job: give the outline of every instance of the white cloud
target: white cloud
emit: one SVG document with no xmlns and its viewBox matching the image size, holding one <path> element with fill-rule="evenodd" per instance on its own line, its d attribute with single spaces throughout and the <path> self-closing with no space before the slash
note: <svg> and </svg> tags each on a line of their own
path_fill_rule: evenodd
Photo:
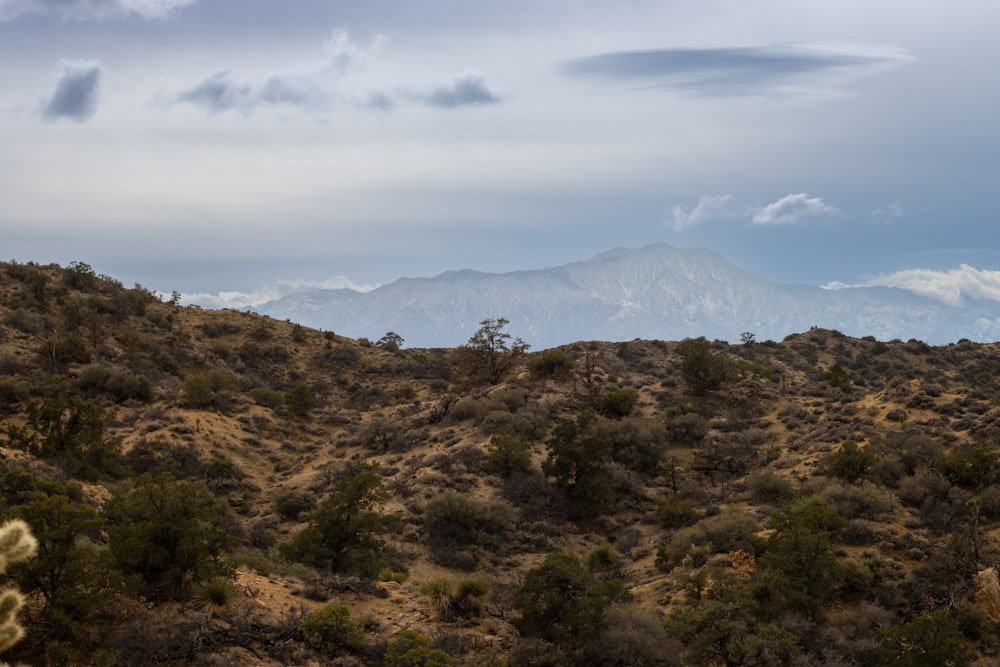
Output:
<svg viewBox="0 0 1000 667">
<path fill-rule="evenodd" d="M 0 21 L 11 21 L 23 15 L 55 16 L 64 20 L 87 21 L 117 18 L 134 15 L 147 20 L 164 19 L 176 11 L 195 4 L 198 0 L 0 0 Z"/>
<path fill-rule="evenodd" d="M 282 281 L 253 292 L 227 291 L 214 294 L 206 293 L 183 294 L 181 302 L 187 305 L 197 305 L 212 308 L 225 308 L 240 309 L 258 305 L 295 293 L 318 289 L 330 290 L 335 289 L 349 289 L 360 292 L 368 292 L 378 287 L 377 285 L 357 284 L 343 276 L 336 276 L 324 281 L 308 281 L 304 280 Z"/>
<path fill-rule="evenodd" d="M 1000 271 L 981 270 L 962 263 L 959 268 L 948 271 L 941 271 L 925 269 L 912 269 L 879 276 L 863 283 L 852 285 L 836 282 L 823 286 L 827 289 L 837 290 L 855 287 L 867 287 L 880 286 L 904 289 L 926 297 L 935 299 L 952 306 L 963 306 L 965 298 L 1000 302 Z"/>
<path fill-rule="evenodd" d="M 386 111 L 396 107 L 400 101 L 447 109 L 468 106 L 500 104 L 501 97 L 489 88 L 483 75 L 476 73 L 460 74 L 438 83 L 420 88 L 398 86 L 396 90 L 375 90 L 359 88 L 350 81 L 351 75 L 363 70 L 365 66 L 378 52 L 386 40 L 383 36 L 376 36 L 368 47 L 363 47 L 352 41 L 346 31 L 336 30 L 324 46 L 324 58 L 300 70 L 275 74 L 258 81 L 236 81 L 228 68 L 215 72 L 193 86 L 172 96 L 171 103 L 190 103 L 213 112 L 235 110 L 248 113 L 259 107 L 285 106 L 315 113 L 326 113 L 336 105 Z"/>
<path fill-rule="evenodd" d="M 905 212 L 901 203 L 897 201 L 891 203 L 885 207 L 873 210 L 869 215 L 871 218 L 886 222 L 902 217 Z"/>
<path fill-rule="evenodd" d="M 757 211 L 752 218 L 753 223 L 759 225 L 794 224 L 810 219 L 836 214 L 838 210 L 834 207 L 827 204 L 819 197 L 811 197 L 803 193 L 787 195 Z"/>
<path fill-rule="evenodd" d="M 735 197 L 729 193 L 721 195 L 703 195 L 691 211 L 679 205 L 673 207 L 670 217 L 667 222 L 668 226 L 678 231 L 683 231 L 711 220 L 729 219 L 741 217 L 747 213 L 746 207 L 738 204 Z"/>
</svg>

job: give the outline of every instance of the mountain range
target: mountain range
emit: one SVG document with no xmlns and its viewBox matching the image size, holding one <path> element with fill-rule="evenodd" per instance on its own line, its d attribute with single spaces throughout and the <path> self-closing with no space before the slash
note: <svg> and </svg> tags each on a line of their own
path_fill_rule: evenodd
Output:
<svg viewBox="0 0 1000 667">
<path fill-rule="evenodd" d="M 507 329 L 537 350 L 583 340 L 615 341 L 641 339 L 679 340 L 693 336 L 737 342 L 746 331 L 758 340 L 777 339 L 815 327 L 834 329 L 855 337 L 872 336 L 880 340 L 917 339 L 935 345 L 966 339 L 983 342 L 1000 339 L 1000 303 L 973 300 L 957 307 L 895 287 L 857 287 L 835 290 L 806 285 L 773 284 L 742 269 L 710 250 L 699 248 L 683 249 L 659 243 L 636 249 L 616 248 L 589 259 L 556 267 L 495 274 L 469 270 L 449 271 L 431 278 L 403 278 L 368 292 L 345 289 L 315 289 L 291 294 L 253 308 L 259 313 L 352 337 L 376 339 L 392 330 L 413 347 L 449 347 L 465 343 L 483 319 L 503 317 L 511 322 Z"/>
</svg>

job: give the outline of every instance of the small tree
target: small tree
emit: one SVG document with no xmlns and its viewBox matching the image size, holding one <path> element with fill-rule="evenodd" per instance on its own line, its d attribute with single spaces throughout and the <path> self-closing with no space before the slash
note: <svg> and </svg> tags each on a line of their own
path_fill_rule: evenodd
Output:
<svg viewBox="0 0 1000 667">
<path fill-rule="evenodd" d="M 703 338 L 697 339 L 687 339 L 678 344 L 677 351 L 681 358 L 681 375 L 688 389 L 694 394 L 703 394 L 718 387 L 732 377 L 731 363 L 721 356 L 712 352 L 709 342 Z"/>
<path fill-rule="evenodd" d="M 170 598 L 183 597 L 190 593 L 192 585 L 226 571 L 220 561 L 222 554 L 237 544 L 236 538 L 225 529 L 232 524 L 231 510 L 226 504 L 215 497 L 203 483 L 177 480 L 168 472 L 156 476 L 146 473 L 137 478 L 131 489 L 115 496 L 104 506 L 111 555 L 116 566 L 124 573 L 139 575 L 151 592 Z"/>
<path fill-rule="evenodd" d="M 396 352 L 400 350 L 405 341 L 400 335 L 392 331 L 389 331 L 380 339 L 376 342 L 376 346 L 382 349 L 392 352 Z"/>
<path fill-rule="evenodd" d="M 379 509 L 389 497 L 374 464 L 362 464 L 356 473 L 346 475 L 337 481 L 332 492 L 314 511 L 308 526 L 291 541 L 281 546 L 281 551 L 286 557 L 337 572 L 375 576 L 384 564 L 384 543 L 380 536 L 400 523 L 396 516 L 382 514 Z"/>
<path fill-rule="evenodd" d="M 299 627 L 307 644 L 325 657 L 334 658 L 345 654 L 359 652 L 366 647 L 366 639 L 364 630 L 351 616 L 349 608 L 342 605 L 331 605 L 312 612 L 303 620 Z"/>
<path fill-rule="evenodd" d="M 458 365 L 470 382 L 497 385 L 508 375 L 529 349 L 529 345 L 519 338 L 513 338 L 504 330 L 509 322 L 503 318 L 482 320 L 479 328 L 466 344 L 458 348 Z"/>
<path fill-rule="evenodd" d="M 284 403 L 289 412 L 295 416 L 304 417 L 308 415 L 316 406 L 317 400 L 312 388 L 307 383 L 297 383 L 290 391 L 285 394 Z"/>
<path fill-rule="evenodd" d="M 545 474 L 555 478 L 555 483 L 565 494 L 571 505 L 571 512 L 578 516 L 586 516 L 601 511 L 611 500 L 612 492 L 608 470 L 612 455 L 613 443 L 611 436 L 605 430 L 596 428 L 598 417 L 585 411 L 574 419 L 566 420 L 557 425 L 547 443 L 550 452 L 543 464 Z"/>
<path fill-rule="evenodd" d="M 541 565 L 528 571 L 522 585 L 514 592 L 513 605 L 522 615 L 514 621 L 522 635 L 539 637 L 556 643 L 594 637 L 602 631 L 604 618 L 609 602 L 602 589 L 575 556 L 563 553 L 550 554 Z"/>
</svg>

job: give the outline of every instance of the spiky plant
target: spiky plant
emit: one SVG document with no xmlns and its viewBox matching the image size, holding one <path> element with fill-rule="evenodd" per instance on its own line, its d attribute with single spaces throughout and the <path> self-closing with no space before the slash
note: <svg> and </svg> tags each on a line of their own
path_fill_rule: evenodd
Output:
<svg viewBox="0 0 1000 667">
<path fill-rule="evenodd" d="M 33 557 L 37 552 L 38 544 L 28 525 L 19 518 L 5 522 L 0 528 L 0 575 L 6 571 L 7 566 Z M 19 641 L 24 636 L 24 630 L 17 621 L 16 614 L 24 602 L 23 595 L 13 587 L 0 593 L 0 653 L 4 652 Z"/>
</svg>

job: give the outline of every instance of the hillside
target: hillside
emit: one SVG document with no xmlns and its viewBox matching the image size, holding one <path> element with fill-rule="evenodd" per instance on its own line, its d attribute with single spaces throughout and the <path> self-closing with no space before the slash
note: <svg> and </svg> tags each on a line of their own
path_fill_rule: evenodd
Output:
<svg viewBox="0 0 1000 667">
<path fill-rule="evenodd" d="M 165 665 L 851 665 L 996 664 L 1000 618 L 998 457 L 1000 346 L 966 341 L 936 348 L 917 340 L 883 342 L 816 328 L 776 341 L 580 342 L 518 356 L 500 326 L 490 351 L 513 366 L 489 383 L 472 323 L 465 349 L 400 349 L 390 336 L 374 344 L 255 314 L 184 307 L 74 264 L 68 267 L 0 263 L 0 518 L 24 517 L 42 544 L 38 556 L 10 567 L 5 576 L 27 595 L 20 617 L 28 635 L 2 658 L 27 664 Z"/>
</svg>

